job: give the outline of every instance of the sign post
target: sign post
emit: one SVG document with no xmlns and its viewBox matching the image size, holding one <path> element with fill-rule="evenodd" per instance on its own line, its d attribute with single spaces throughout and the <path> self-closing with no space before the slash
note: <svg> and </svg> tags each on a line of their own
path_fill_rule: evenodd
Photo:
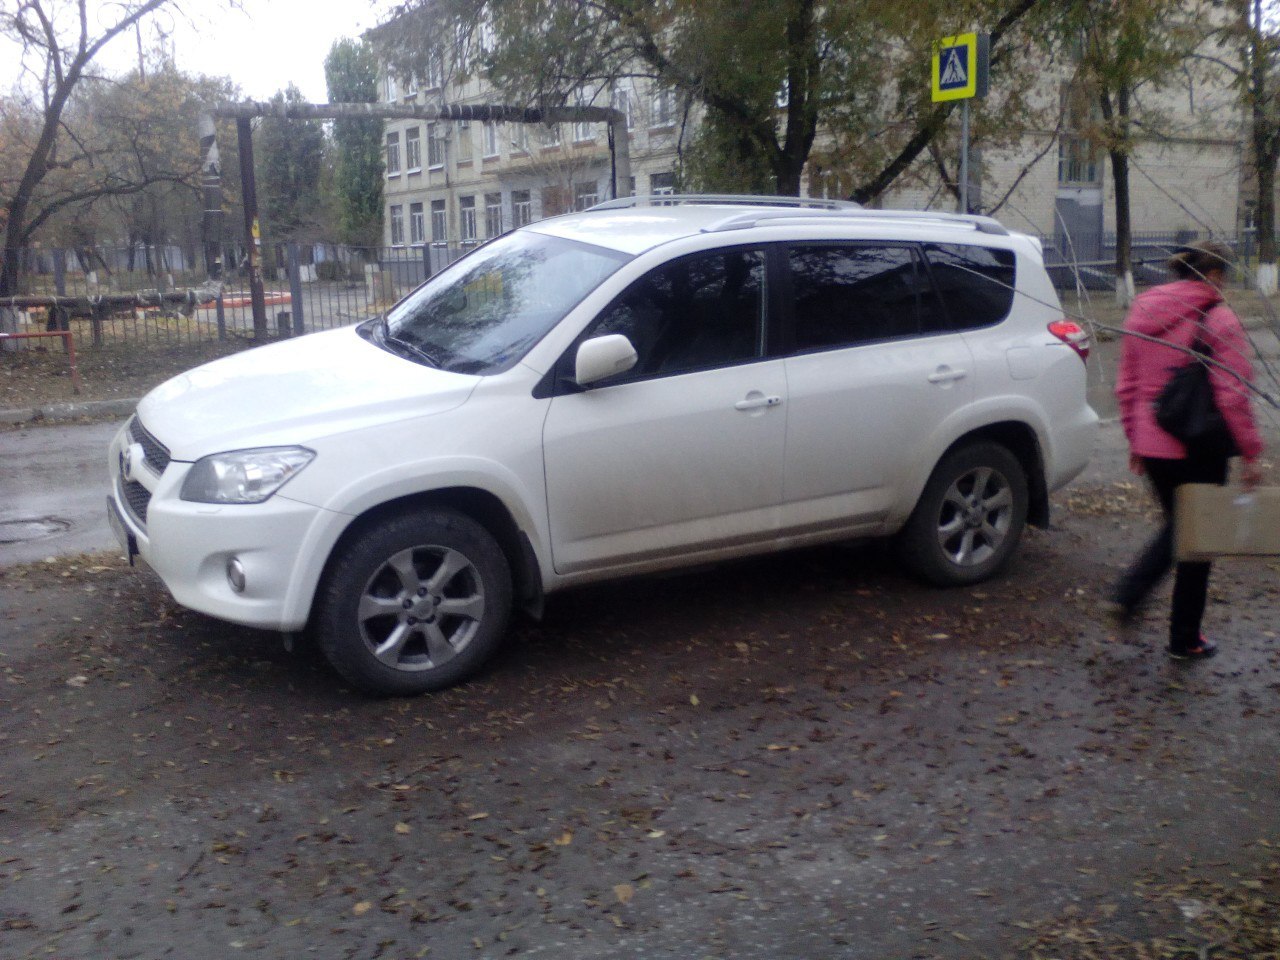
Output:
<svg viewBox="0 0 1280 960">
<path fill-rule="evenodd" d="M 969 213 L 969 178 L 970 100 L 976 97 L 985 97 L 988 91 L 989 73 L 989 34 L 967 33 L 941 39 L 935 44 L 932 60 L 932 102 L 962 101 L 962 139 L 959 184 L 959 213 Z"/>
</svg>

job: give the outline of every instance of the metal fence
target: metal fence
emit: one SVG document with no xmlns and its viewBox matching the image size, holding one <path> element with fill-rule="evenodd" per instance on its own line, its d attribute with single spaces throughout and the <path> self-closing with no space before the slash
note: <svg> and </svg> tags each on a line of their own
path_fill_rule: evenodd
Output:
<svg viewBox="0 0 1280 960">
<path fill-rule="evenodd" d="M 143 253 L 117 249 L 85 251 L 56 250 L 24 252 L 20 277 L 19 298 L 57 298 L 58 305 L 15 309 L 18 330 L 69 329 L 85 344 L 99 345 L 110 342 L 173 343 L 252 337 L 254 328 L 247 262 L 242 248 L 228 247 L 224 254 L 225 271 L 221 294 L 190 307 L 156 303 L 156 294 L 201 287 L 208 275 L 202 252 L 171 248 Z M 470 250 L 475 244 L 432 244 L 418 247 L 358 248 L 326 243 L 264 244 L 262 270 L 269 328 L 273 336 L 289 336 L 356 323 L 385 310 L 434 273 Z"/>
<path fill-rule="evenodd" d="M 13 332 L 69 329 L 83 348 L 112 343 L 171 344 L 253 337 L 254 327 L 244 248 L 230 245 L 224 252 L 225 275 L 221 296 L 191 306 L 157 303 L 155 294 L 201 287 L 208 275 L 202 251 L 170 246 L 82 250 L 33 250 L 23 253 L 20 295 L 71 298 L 57 309 L 42 307 L 11 311 L 8 322 Z M 270 335 L 289 336 L 352 324 L 385 310 L 427 278 L 475 246 L 455 243 L 385 248 L 358 248 L 326 243 L 266 243 L 263 248 L 264 291 Z M 1049 275 L 1059 289 L 1109 290 L 1114 287 L 1115 234 L 1088 237 L 1040 236 Z M 1177 247 L 1209 236 L 1192 231 L 1133 234 L 1134 282 L 1147 285 L 1169 279 L 1163 264 Z M 1234 238 L 1213 237 L 1236 248 L 1242 268 L 1236 273 L 1240 282 L 1248 283 L 1254 251 L 1254 233 L 1247 231 Z"/>
<path fill-rule="evenodd" d="M 1112 290 L 1115 286 L 1116 234 L 1107 233 L 1090 237 L 1040 236 L 1046 266 L 1053 284 L 1060 289 Z M 1254 230 L 1246 230 L 1234 238 L 1189 230 L 1168 232 L 1134 232 L 1131 237 L 1131 257 L 1135 284 L 1140 286 L 1161 283 L 1172 278 L 1165 265 L 1172 254 L 1185 245 L 1209 239 L 1228 245 L 1235 251 L 1239 268 L 1235 274 L 1237 282 L 1247 285 L 1251 282 L 1256 247 Z"/>
</svg>

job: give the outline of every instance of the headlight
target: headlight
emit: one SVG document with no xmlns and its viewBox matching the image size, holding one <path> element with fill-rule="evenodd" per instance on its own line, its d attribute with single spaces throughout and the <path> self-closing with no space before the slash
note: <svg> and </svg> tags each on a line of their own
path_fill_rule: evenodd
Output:
<svg viewBox="0 0 1280 960">
<path fill-rule="evenodd" d="M 264 502 L 314 458 L 315 452 L 301 447 L 271 447 L 220 453 L 205 457 L 196 462 L 184 480 L 180 495 L 181 499 L 195 502 L 248 504 Z"/>
</svg>

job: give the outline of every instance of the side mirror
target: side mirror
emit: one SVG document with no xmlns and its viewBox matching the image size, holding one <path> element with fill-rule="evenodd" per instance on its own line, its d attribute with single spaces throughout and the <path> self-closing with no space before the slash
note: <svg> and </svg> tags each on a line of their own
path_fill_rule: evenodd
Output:
<svg viewBox="0 0 1280 960">
<path fill-rule="evenodd" d="M 601 380 L 626 372 L 636 365 L 638 356 L 634 347 L 628 338 L 621 334 L 611 334 L 590 339 L 581 343 L 576 354 L 574 380 L 579 386 L 586 387 Z"/>
</svg>

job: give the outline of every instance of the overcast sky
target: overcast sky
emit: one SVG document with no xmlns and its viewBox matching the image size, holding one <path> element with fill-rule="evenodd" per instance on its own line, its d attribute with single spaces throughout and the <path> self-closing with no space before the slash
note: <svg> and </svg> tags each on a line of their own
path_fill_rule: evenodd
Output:
<svg viewBox="0 0 1280 960">
<path fill-rule="evenodd" d="M 327 101 L 323 61 L 334 41 L 344 36 L 354 38 L 376 23 L 376 10 L 371 0 L 242 0 L 242 10 L 233 10 L 216 0 L 186 0 L 180 4 L 183 14 L 161 12 L 141 35 L 145 47 L 154 44 L 156 29 L 169 34 L 175 61 L 183 72 L 231 77 L 246 98 L 265 99 L 291 82 L 297 85 L 310 102 Z M 117 38 L 99 57 L 98 67 L 109 72 L 124 72 L 137 66 L 137 38 L 132 32 Z M 10 50 L 0 49 L 0 81 L 7 89 L 16 78 L 16 64 Z M 109 3 L 102 2 L 99 7 L 109 11 Z"/>
</svg>

